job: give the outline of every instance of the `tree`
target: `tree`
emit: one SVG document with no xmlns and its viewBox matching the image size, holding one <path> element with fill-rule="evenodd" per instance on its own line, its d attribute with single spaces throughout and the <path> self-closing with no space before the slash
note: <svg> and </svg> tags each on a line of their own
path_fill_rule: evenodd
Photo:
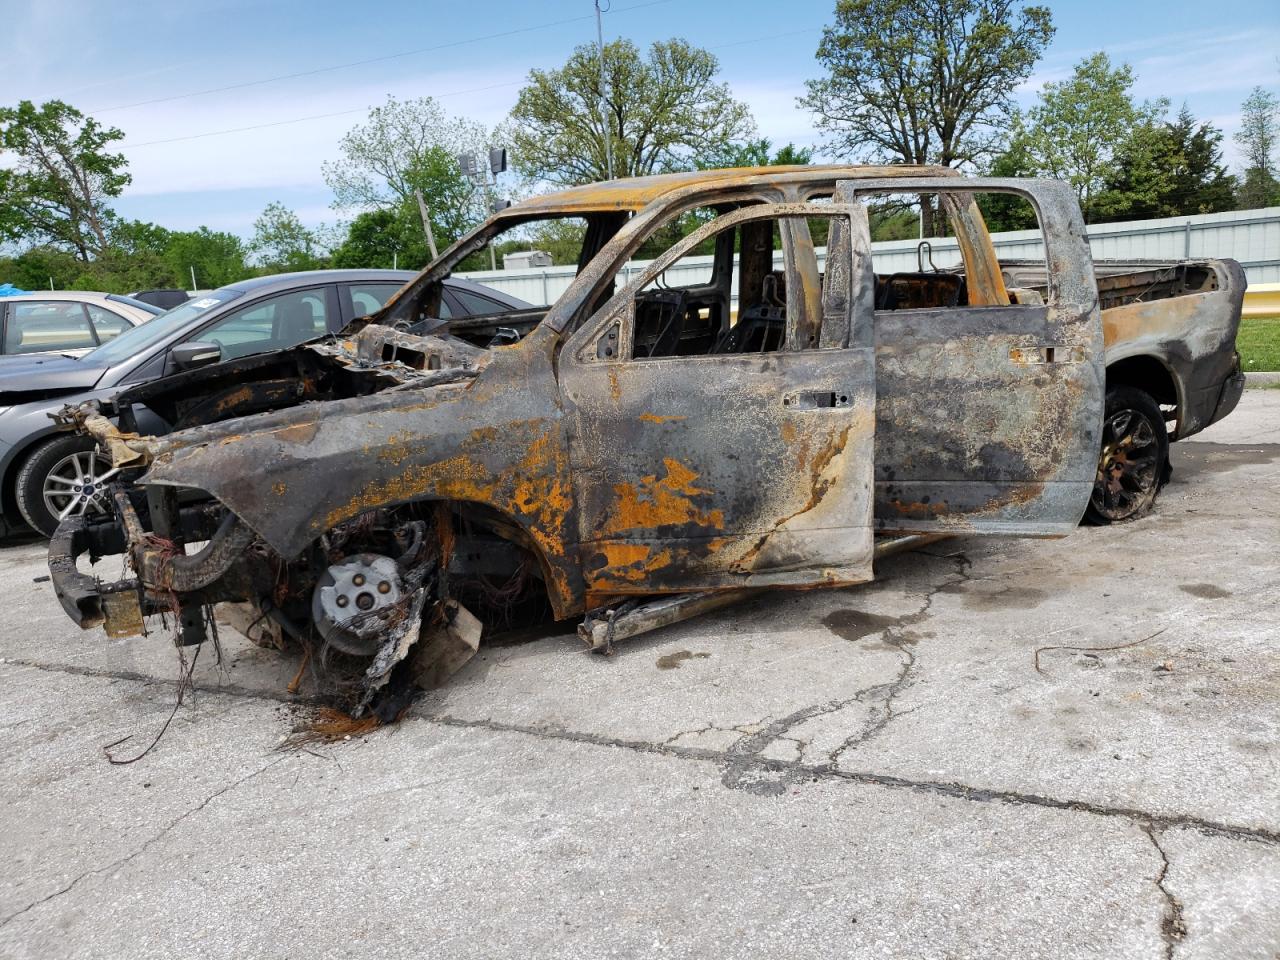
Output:
<svg viewBox="0 0 1280 960">
<path fill-rule="evenodd" d="M 880 162 L 957 166 L 974 163 L 995 151 L 1000 125 L 1012 113 L 1012 92 L 1028 76 L 1054 33 L 1050 10 L 1041 6 L 1014 7 L 1012 0 L 837 0 L 834 26 L 826 27 L 816 55 L 828 76 L 807 81 L 808 94 L 798 102 L 813 112 L 837 154 Z M 924 231 L 933 235 L 933 212 L 926 204 Z"/>
<path fill-rule="evenodd" d="M 108 248 L 89 262 L 83 261 L 70 251 L 45 245 L 31 247 L 3 263 L 0 275 L 26 289 L 48 288 L 51 282 L 61 289 L 97 290 L 120 293 L 144 289 L 191 286 L 191 267 L 195 267 L 198 284 L 203 287 L 216 287 L 245 277 L 248 273 L 243 242 L 231 234 L 214 232 L 202 227 L 195 231 L 171 231 L 152 223 L 116 219 L 111 222 Z"/>
<path fill-rule="evenodd" d="M 151 253 L 162 254 L 171 242 L 174 233 L 156 224 L 142 221 L 113 219 L 108 237 L 108 247 L 118 252 L 129 254 Z"/>
<path fill-rule="evenodd" d="M 125 136 L 116 128 L 104 127 L 58 99 L 37 107 L 26 99 L 16 107 L 0 108 L 0 157 L 8 168 L 0 182 L 0 239 L 22 239 L 69 248 L 86 261 L 106 250 L 112 214 L 106 201 L 119 195 L 131 180 L 122 154 L 106 152 L 109 145 Z"/>
<path fill-rule="evenodd" d="M 705 170 L 724 168 L 796 165 L 807 165 L 812 163 L 813 148 L 798 147 L 793 143 L 788 143 L 772 153 L 772 141 L 764 137 L 739 143 L 731 143 L 695 159 L 695 168 Z"/>
<path fill-rule="evenodd" d="M 1222 132 L 1207 122 L 1198 124 L 1185 104 L 1175 121 L 1144 124 L 1135 127 L 1117 150 L 1113 169 L 1095 203 L 1095 221 L 1168 217 L 1232 210 L 1235 203 L 1235 182 L 1221 162 Z"/>
<path fill-rule="evenodd" d="M 1280 98 L 1261 87 L 1255 87 L 1242 106 L 1241 125 L 1234 138 L 1244 154 L 1245 170 L 1238 199 L 1239 208 L 1248 209 L 1280 204 L 1280 184 L 1277 180 L 1276 146 L 1280 139 Z"/>
<path fill-rule="evenodd" d="M 163 254 L 163 259 L 170 273 L 170 282 L 186 289 L 191 282 L 191 274 L 194 269 L 196 285 L 201 288 L 216 288 L 242 279 L 250 273 L 246 263 L 246 252 L 243 242 L 235 235 L 201 226 L 197 230 L 171 232 Z"/>
<path fill-rule="evenodd" d="M 994 193 L 979 194 L 978 203 L 990 231 L 1016 231 L 1036 228 L 1038 223 L 1035 211 L 1024 198 L 1015 195 Z M 1011 140 L 1006 150 L 993 159 L 986 172 L 991 177 L 1020 177 L 1032 175 L 1034 164 L 1027 149 L 1025 138 L 1015 136 Z"/>
<path fill-rule="evenodd" d="M 305 227 L 294 213 L 277 201 L 269 204 L 255 222 L 253 238 L 250 242 L 250 249 L 267 273 L 321 269 L 326 264 L 318 249 L 319 243 L 316 233 Z"/>
<path fill-rule="evenodd" d="M 461 236 L 487 215 L 490 196 L 461 172 L 456 156 L 470 151 L 482 162 L 487 162 L 489 135 L 483 126 L 464 119 L 448 117 L 436 101 L 430 97 L 401 101 L 389 96 L 385 105 L 372 109 L 366 122 L 351 129 L 340 142 L 341 160 L 323 165 L 323 176 L 335 195 L 338 210 L 365 212 L 388 209 L 403 219 L 405 211 L 411 207 L 419 234 L 423 234 L 414 191 L 420 189 L 427 204 L 437 242 L 443 247 Z"/>
<path fill-rule="evenodd" d="M 405 205 L 362 212 L 348 225 L 345 239 L 332 253 L 332 266 L 336 268 L 391 268 L 396 266 L 408 269 L 418 269 L 426 264 L 430 256 L 416 204 L 410 208 Z"/>
<path fill-rule="evenodd" d="M 615 40 L 604 47 L 605 98 L 603 115 L 601 108 L 601 61 L 595 45 L 578 46 L 561 69 L 530 71 L 528 83 L 520 92 L 506 128 L 512 147 L 515 166 L 527 178 L 566 186 L 608 179 L 606 136 L 613 155 L 613 176 L 624 177 L 691 168 L 697 156 L 713 153 L 755 133 L 748 106 L 734 99 L 726 84 L 714 82 L 720 68 L 715 56 L 680 39 L 652 43 L 646 60 L 629 40 Z"/>
<path fill-rule="evenodd" d="M 52 288 L 61 289 L 70 288 L 85 266 L 84 262 L 69 251 L 44 245 L 26 249 L 14 257 L 0 260 L 0 282 L 11 282 L 18 288 L 32 291 Z"/>
<path fill-rule="evenodd" d="M 1177 145 L 1184 163 L 1176 169 L 1169 203 L 1178 209 L 1178 215 L 1217 212 L 1233 209 L 1235 181 L 1222 161 L 1222 131 L 1206 121 L 1197 125 L 1185 103 L 1176 121 L 1167 128 Z"/>
<path fill-rule="evenodd" d="M 91 263 L 83 264 L 80 274 L 73 283 L 74 288 L 122 292 L 170 286 L 172 282 L 171 272 L 164 260 L 164 254 L 172 235 L 170 231 L 153 223 L 113 218 L 110 223 L 107 246 L 97 254 Z"/>
<path fill-rule="evenodd" d="M 1087 221 L 1094 219 L 1097 194 L 1104 189 L 1108 180 L 1116 176 L 1120 152 L 1135 128 L 1155 125 L 1167 107 L 1167 101 L 1135 103 L 1130 93 L 1134 80 L 1133 70 L 1125 63 L 1114 68 L 1106 52 L 1095 53 L 1077 64 L 1069 79 L 1044 85 L 1037 104 L 1023 117 L 1015 117 L 1013 139 L 1029 161 L 1028 174 L 1069 181 L 1078 196 Z"/>
</svg>

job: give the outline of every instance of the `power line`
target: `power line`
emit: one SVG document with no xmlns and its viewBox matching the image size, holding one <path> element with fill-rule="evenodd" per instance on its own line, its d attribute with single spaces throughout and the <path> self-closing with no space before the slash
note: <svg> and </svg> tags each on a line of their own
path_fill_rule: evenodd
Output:
<svg viewBox="0 0 1280 960">
<path fill-rule="evenodd" d="M 158 140 L 148 141 L 135 144 L 123 144 L 119 149 L 126 150 L 149 146 L 172 143 L 299 123 L 314 120 L 367 112 L 369 108 L 365 106 L 346 110 L 300 117 L 246 126 Z M 437 98 L 457 96 L 522 84 L 524 80 L 515 80 L 487 86 L 432 95 Z"/>
<path fill-rule="evenodd" d="M 710 46 L 706 49 L 713 50 L 722 49 L 783 38 L 803 34 L 813 33 L 821 31 L 825 27 L 819 26 L 779 33 L 772 33 L 768 35 Z"/>
<path fill-rule="evenodd" d="M 134 144 L 126 143 L 119 148 L 126 151 L 137 148 L 181 142 L 275 127 L 366 112 L 367 106 L 345 110 L 292 118 L 264 123 L 143 142 Z M 706 49 L 717 50 L 818 31 L 823 27 L 813 27 L 781 33 L 775 33 L 712 46 Z M 516 80 L 474 88 L 431 95 L 438 99 L 492 90 L 521 84 L 525 80 Z M 616 8 L 617 11 L 634 9 L 668 2 L 672 0 L 654 0 L 654 2 L 626 8 Z M 575 20 L 592 19 L 586 17 Z"/>
<path fill-rule="evenodd" d="M 594 19 L 593 14 L 533 25 L 471 38 L 464 39 L 402 52 L 293 73 L 254 80 L 98 109 L 85 111 L 89 115 L 98 115 L 115 111 L 170 102 L 222 92 L 242 89 L 287 80 L 312 76 L 349 68 L 368 65 L 521 34 Z M 621 13 L 673 2 L 673 0 L 650 0 L 648 2 L 617 8 L 612 12 Z"/>
</svg>

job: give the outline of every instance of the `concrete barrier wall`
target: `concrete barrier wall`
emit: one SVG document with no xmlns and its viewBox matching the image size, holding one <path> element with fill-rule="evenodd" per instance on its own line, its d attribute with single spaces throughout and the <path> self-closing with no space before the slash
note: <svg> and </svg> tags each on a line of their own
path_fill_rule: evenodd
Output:
<svg viewBox="0 0 1280 960">
<path fill-rule="evenodd" d="M 1094 259 L 1146 259 L 1233 258 L 1242 263 L 1251 284 L 1280 282 L 1280 206 L 1265 209 L 1089 226 L 1088 235 Z M 570 265 L 544 268 L 469 272 L 461 275 L 535 304 L 553 304 L 571 283 L 576 269 Z M 881 273 L 916 271 L 919 240 L 877 242 L 872 246 L 875 269 Z M 997 233 L 992 237 L 999 257 L 1010 259 L 1038 259 L 1044 254 L 1039 230 Z M 667 273 L 669 285 L 687 285 L 710 275 L 712 257 L 688 257 Z M 931 239 L 933 265 L 943 267 L 959 263 L 959 252 L 953 238 Z M 625 266 L 621 279 L 625 281 L 644 269 L 649 261 L 634 261 Z M 781 251 L 775 251 L 775 265 L 781 268 Z M 820 265 L 825 258 L 825 249 L 819 249 Z"/>
</svg>

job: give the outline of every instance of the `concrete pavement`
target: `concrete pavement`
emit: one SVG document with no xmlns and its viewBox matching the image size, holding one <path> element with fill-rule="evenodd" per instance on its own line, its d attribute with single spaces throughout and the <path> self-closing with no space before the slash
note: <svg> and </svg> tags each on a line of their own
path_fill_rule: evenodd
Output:
<svg viewBox="0 0 1280 960">
<path fill-rule="evenodd" d="M 0 699 L 4 877 L 0 885 L 0 956 L 11 957 L 423 957 L 1082 957 L 1275 958 L 1280 950 L 1280 391 L 1249 391 L 1232 418 L 1174 449 L 1175 478 L 1148 519 L 1050 541 L 953 540 L 879 564 L 876 584 L 842 591 L 773 595 L 623 644 L 611 660 L 585 654 L 570 629 L 524 644 L 489 648 L 396 728 L 304 753 L 278 751 L 297 710 L 283 690 L 298 664 L 224 635 L 224 665 L 202 657 L 199 694 L 187 701 L 155 751 L 134 766 L 108 766 L 101 746 L 132 734 L 123 749 L 147 744 L 172 710 L 176 657 L 163 636 L 114 642 L 70 626 L 45 583 L 41 544 L 1 550 Z"/>
</svg>

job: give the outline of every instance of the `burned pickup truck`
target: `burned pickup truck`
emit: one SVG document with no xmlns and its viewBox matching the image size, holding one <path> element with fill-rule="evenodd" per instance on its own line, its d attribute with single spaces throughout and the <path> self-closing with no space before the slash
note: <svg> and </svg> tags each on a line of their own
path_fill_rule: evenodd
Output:
<svg viewBox="0 0 1280 960">
<path fill-rule="evenodd" d="M 136 634 L 149 614 L 174 614 L 184 644 L 206 639 L 217 609 L 255 642 L 350 663 L 360 679 L 352 707 L 370 710 L 399 663 L 428 685 L 470 656 L 478 634 L 468 610 L 490 631 L 531 619 L 583 618 L 580 633 L 594 649 L 759 589 L 834 587 L 871 581 L 876 555 L 954 533 L 1061 537 L 1082 521 L 1124 521 L 1149 509 L 1167 472 L 1167 446 L 1231 412 L 1243 388 L 1234 343 L 1245 282 L 1233 261 L 1093 263 L 1074 194 L 1054 181 L 961 178 L 945 168 L 838 166 L 723 170 L 614 181 L 531 199 L 504 210 L 453 246 L 375 314 L 302 346 L 189 371 L 62 414 L 64 426 L 91 434 L 119 471 L 111 515 L 66 520 L 51 543 L 51 577 L 66 612 L 80 625 Z M 526 237 L 539 221 L 558 221 L 582 241 L 575 279 L 550 307 L 452 321 L 441 317 L 441 282 L 497 237 Z M 932 204 L 954 239 L 952 263 L 922 244 L 913 263 L 886 262 L 872 249 L 868 210 L 889 201 Z M 1010 197 L 1034 211 L 1041 235 L 1025 246 L 1031 259 L 999 260 L 980 211 L 984 196 Z M 134 576 L 105 582 L 77 564 L 123 553 Z M 141 405 L 173 427 L 165 436 L 137 435 Z"/>
</svg>

